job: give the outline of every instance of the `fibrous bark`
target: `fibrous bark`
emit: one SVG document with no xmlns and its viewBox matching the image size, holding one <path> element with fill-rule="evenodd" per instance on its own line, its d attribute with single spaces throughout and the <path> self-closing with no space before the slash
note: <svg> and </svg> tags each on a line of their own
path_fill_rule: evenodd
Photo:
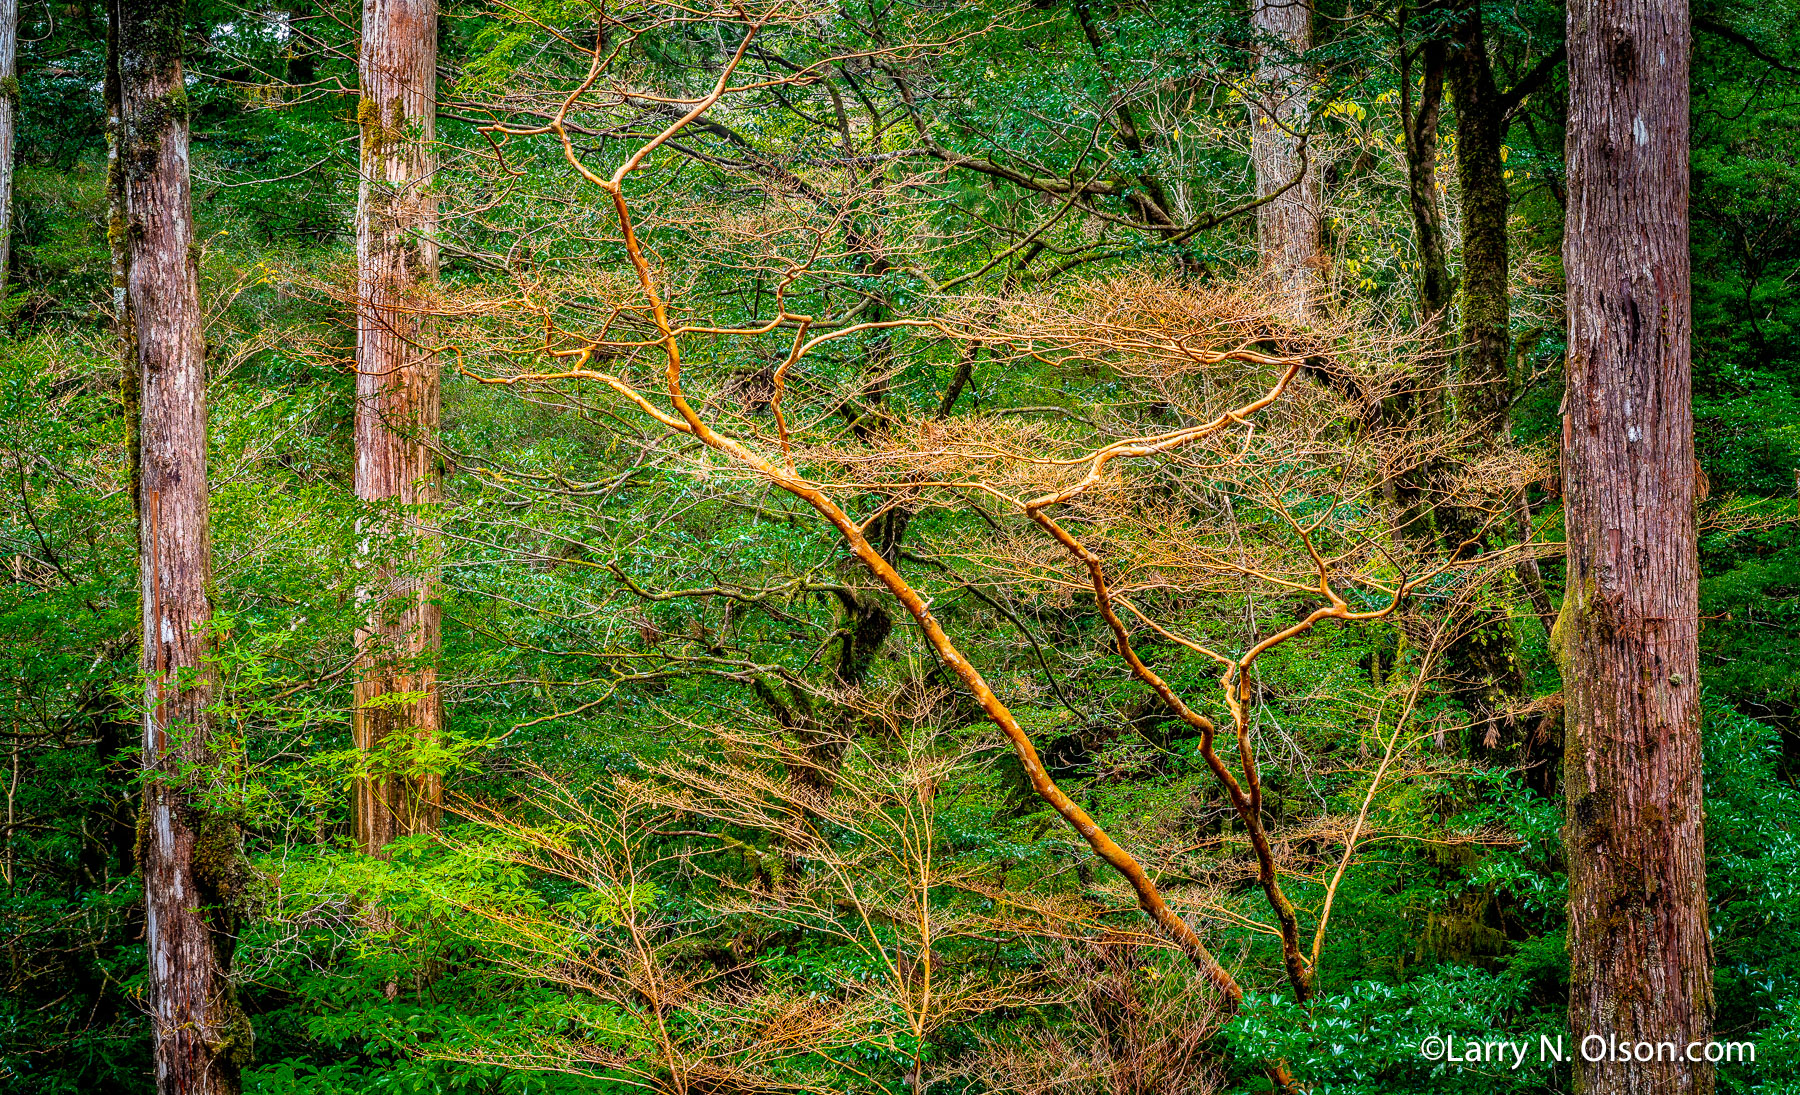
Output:
<svg viewBox="0 0 1800 1095">
<path fill-rule="evenodd" d="M 14 150 L 19 92 L 17 69 L 18 0 L 0 0 L 0 294 L 5 290 L 10 266 L 10 237 L 12 222 L 12 207 Z"/>
<path fill-rule="evenodd" d="M 249 1056 L 252 1034 L 228 979 L 242 884 L 241 836 L 233 821 L 204 810 L 191 790 L 211 762 L 210 565 L 206 444 L 205 349 L 191 208 L 188 108 L 181 59 L 185 4 L 180 0 L 116 0 L 112 10 L 118 114 L 114 164 L 129 346 L 139 383 L 138 504 L 145 704 L 143 754 L 145 776 L 138 845 L 146 896 L 146 945 L 158 1091 L 219 1095 L 238 1091 L 238 1072 Z"/>
<path fill-rule="evenodd" d="M 439 497 L 439 470 L 432 446 L 439 418 L 439 366 L 423 340 L 424 321 L 415 289 L 436 274 L 436 202 L 430 188 L 433 169 L 437 0 L 364 0 L 360 62 L 361 176 L 357 214 L 356 493 L 370 507 L 363 520 L 365 578 L 360 592 L 369 615 L 358 638 L 362 656 L 353 728 L 356 745 L 371 756 L 370 774 L 356 783 L 354 807 L 356 837 L 366 852 L 377 853 L 395 838 L 435 828 L 440 813 L 441 776 L 420 769 L 413 746 L 438 739 L 444 726 L 435 662 L 441 640 L 428 509 Z"/>
<path fill-rule="evenodd" d="M 1697 564 L 1690 372 L 1688 12 L 1685 0 L 1575 0 L 1568 9 L 1568 205 L 1564 258 L 1568 284 L 1568 374 L 1562 447 L 1569 579 L 1556 633 L 1562 649 L 1565 705 L 1565 840 L 1569 878 L 1570 1021 L 1575 1044 L 1592 1035 L 1684 1047 L 1708 1037 L 1713 1001 L 1704 862 L 1697 664 Z M 1684 1060 L 1589 1062 L 1576 1055 L 1576 1088 L 1590 1095 L 1711 1092 L 1714 1080 L 1709 1066 Z"/>
<path fill-rule="evenodd" d="M 1320 173 L 1315 158 L 1307 154 L 1303 135 L 1310 122 L 1311 91 L 1309 75 L 1300 58 L 1311 46 L 1311 7 L 1307 0 L 1254 0 L 1251 23 L 1258 38 L 1258 76 L 1263 92 L 1253 118 L 1252 157 L 1258 198 L 1279 195 L 1258 210 L 1258 239 L 1264 268 L 1287 314 L 1303 322 L 1315 315 L 1319 306 L 1319 275 L 1323 265 Z"/>
</svg>

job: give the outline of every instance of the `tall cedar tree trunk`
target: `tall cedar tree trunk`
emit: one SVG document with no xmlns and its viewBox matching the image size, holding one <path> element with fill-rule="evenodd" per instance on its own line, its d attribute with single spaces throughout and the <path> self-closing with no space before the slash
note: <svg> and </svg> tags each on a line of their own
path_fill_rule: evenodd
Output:
<svg viewBox="0 0 1800 1095">
<path fill-rule="evenodd" d="M 200 809 L 189 791 L 211 761 L 212 668 L 209 664 L 210 585 L 204 339 L 190 193 L 188 104 L 181 60 L 185 7 L 183 0 L 115 0 L 113 13 L 119 121 L 114 162 L 114 193 L 121 199 L 127 333 L 139 383 L 138 502 L 144 672 L 147 680 L 143 751 L 145 774 L 139 841 L 146 899 L 146 940 L 158 1091 L 166 1093 L 236 1093 L 239 1069 L 249 1058 L 252 1034 L 228 979 L 243 887 L 241 837 L 235 823 Z"/>
<path fill-rule="evenodd" d="M 1686 0 L 1573 0 L 1568 11 L 1569 116 L 1567 133 L 1568 201 L 1564 256 L 1569 320 L 1563 451 L 1568 580 L 1557 632 L 1563 663 L 1566 722 L 1564 838 L 1569 878 L 1570 1021 L 1576 1046 L 1591 1035 L 1682 1046 L 1708 1037 L 1713 1003 L 1704 864 L 1697 661 L 1697 559 L 1690 375 L 1689 138 L 1689 18 Z M 1711 1092 L 1712 1070 L 1692 1062 L 1590 1063 L 1576 1056 L 1576 1084 L 1587 1095 Z"/>
<path fill-rule="evenodd" d="M 435 664 L 441 636 L 428 516 L 420 510 L 439 498 L 437 461 L 432 450 L 439 419 L 439 365 L 423 344 L 424 322 L 413 290 L 436 273 L 436 201 L 430 190 L 434 159 L 437 0 L 364 0 L 360 65 L 361 178 L 357 213 L 358 311 L 355 487 L 359 498 L 373 507 L 363 529 L 368 570 L 362 592 L 369 616 L 358 640 L 365 654 L 355 693 L 354 738 L 365 752 L 381 751 L 370 776 L 356 785 L 354 811 L 357 838 L 366 851 L 376 854 L 396 837 L 432 830 L 440 815 L 441 776 L 419 772 L 412 747 L 439 739 L 444 722 Z"/>
<path fill-rule="evenodd" d="M 18 0 L 0 0 L 0 295 L 8 283 L 11 257 L 12 199 L 14 184 L 14 150 L 20 90 L 17 74 L 17 52 L 19 13 Z"/>
<path fill-rule="evenodd" d="M 1316 159 L 1306 153 L 1301 136 L 1310 123 L 1310 83 L 1304 65 L 1298 60 L 1311 46 L 1311 10 L 1309 0 L 1253 0 L 1252 26 L 1259 40 L 1258 75 L 1267 108 L 1257 110 L 1252 138 L 1252 159 L 1259 198 L 1284 191 L 1258 212 L 1259 248 L 1264 267 L 1286 313 L 1303 322 L 1318 314 L 1322 261 L 1321 185 Z"/>
</svg>

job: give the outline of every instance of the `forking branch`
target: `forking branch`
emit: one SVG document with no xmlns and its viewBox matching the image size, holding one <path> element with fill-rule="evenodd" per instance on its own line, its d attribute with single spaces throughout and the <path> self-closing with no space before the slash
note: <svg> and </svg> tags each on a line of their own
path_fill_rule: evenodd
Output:
<svg viewBox="0 0 1800 1095">
<path fill-rule="evenodd" d="M 1022 341 L 974 322 L 927 317 L 852 323 L 815 335 L 815 316 L 790 309 L 783 290 L 802 274 L 803 264 L 791 264 L 775 289 L 776 314 L 750 326 L 687 325 L 673 319 L 667 295 L 640 238 L 625 184 L 655 148 L 666 144 L 721 100 L 755 35 L 772 16 L 745 17 L 745 33 L 708 93 L 606 172 L 587 165 L 563 126 L 563 117 L 596 83 L 604 61 L 597 45 L 588 77 L 547 126 L 494 129 L 509 136 L 549 135 L 560 141 L 564 157 L 579 175 L 607 195 L 635 281 L 638 304 L 614 307 L 646 318 L 644 338 L 587 337 L 561 342 L 546 307 L 542 353 L 559 367 L 492 376 L 458 361 L 463 374 L 482 384 L 539 386 L 574 380 L 595 380 L 668 431 L 692 438 L 759 480 L 803 501 L 830 525 L 858 562 L 907 612 L 932 650 L 1008 740 L 1032 787 L 1133 890 L 1139 906 L 1233 1008 L 1245 991 L 1181 915 L 1171 908 L 1148 869 L 1052 780 L 1030 735 L 934 614 L 929 601 L 870 538 L 870 527 L 894 502 L 878 505 L 870 519 L 853 518 L 845 492 L 868 490 L 867 483 L 835 483 L 801 473 L 782 401 L 793 371 L 820 347 L 858 333 L 919 329 L 949 340 L 992 345 Z M 1115 353 L 1164 355 L 1190 366 L 1236 365 L 1275 373 L 1260 394 L 1196 424 L 1117 440 L 1072 458 L 1031 458 L 1037 468 L 1079 471 L 1075 482 L 1050 491 L 1020 493 L 980 478 L 912 476 L 906 490 L 936 488 L 981 494 L 1032 523 L 1085 571 L 1099 610 L 1129 671 L 1201 735 L 1201 753 L 1249 834 L 1262 890 L 1275 916 L 1288 979 L 1298 1000 L 1312 996 L 1319 948 L 1302 949 L 1299 911 L 1282 888 L 1278 858 L 1264 819 L 1262 781 L 1252 740 L 1250 677 L 1258 658 L 1329 619 L 1347 623 L 1389 618 L 1418 587 L 1443 574 L 1450 562 L 1403 576 L 1383 590 L 1385 603 L 1357 610 L 1339 587 L 1332 560 L 1319 550 L 1314 535 L 1330 511 L 1307 525 L 1278 504 L 1274 506 L 1310 559 L 1312 579 L 1296 582 L 1246 564 L 1231 569 L 1287 594 L 1321 598 L 1326 603 L 1232 657 L 1154 621 L 1114 585 L 1103 556 L 1052 513 L 1107 485 L 1114 464 L 1164 457 L 1241 428 L 1292 393 L 1312 358 L 1247 348 L 1211 349 L 1186 337 L 1168 338 L 1146 326 L 1121 326 L 1109 335 Z M 754 338 L 779 331 L 791 341 L 770 376 L 774 438 L 749 439 L 696 408 L 683 383 L 683 341 L 701 337 Z M 1235 764 L 1221 757 L 1213 744 L 1219 728 L 1140 657 L 1119 606 L 1162 639 L 1195 651 L 1221 665 L 1219 685 L 1238 749 Z M 601 360 L 652 349 L 662 359 L 663 391 L 656 397 L 622 373 L 595 367 Z"/>
</svg>

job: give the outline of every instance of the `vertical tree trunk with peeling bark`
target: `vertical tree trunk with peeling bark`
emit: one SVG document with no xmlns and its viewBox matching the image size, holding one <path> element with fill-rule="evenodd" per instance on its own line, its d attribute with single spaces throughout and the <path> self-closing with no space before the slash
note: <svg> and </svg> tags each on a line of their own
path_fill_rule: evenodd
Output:
<svg viewBox="0 0 1800 1095">
<path fill-rule="evenodd" d="M 1712 992 L 1704 861 L 1697 663 L 1697 560 L 1690 376 L 1689 139 L 1689 21 L 1685 0 L 1575 0 L 1568 10 L 1568 201 L 1565 249 L 1569 332 L 1563 451 L 1569 581 L 1556 632 L 1562 658 L 1566 706 L 1565 841 L 1569 878 L 1570 1020 L 1575 1044 L 1591 1035 L 1684 1046 L 1710 1036 Z M 1590 1063 L 1576 1056 L 1576 1085 L 1585 1095 L 1706 1093 L 1714 1086 L 1709 1066 L 1685 1061 Z"/>
<path fill-rule="evenodd" d="M 19 15 L 18 0 L 0 0 L 0 295 L 4 292 L 9 276 L 11 251 L 10 244 L 14 171 L 14 149 L 20 88 L 17 76 L 17 52 Z"/>
<path fill-rule="evenodd" d="M 1308 73 L 1299 59 L 1311 46 L 1311 0 L 1253 0 L 1252 27 L 1258 39 L 1259 102 L 1253 116 L 1252 159 L 1258 196 L 1280 195 L 1258 210 L 1258 239 L 1263 268 L 1289 315 L 1303 323 L 1318 313 L 1323 260 L 1320 170 L 1300 138 L 1310 124 L 1311 89 Z"/>
<path fill-rule="evenodd" d="M 356 835 L 366 852 L 377 853 L 394 838 L 435 828 L 440 813 L 441 777 L 418 771 L 414 747 L 440 738 L 444 720 L 434 661 L 440 644 L 440 615 L 435 599 L 429 507 L 439 496 L 437 461 L 432 448 L 439 419 L 439 366 L 426 347 L 417 287 L 436 275 L 436 201 L 433 195 L 437 0 L 364 0 L 360 66 L 361 178 L 356 224 L 358 265 L 357 336 L 356 492 L 369 507 L 362 530 L 366 569 L 362 592 L 368 616 L 359 640 L 364 655 L 355 694 L 354 736 L 358 747 L 373 755 L 371 775 L 356 784 L 354 808 Z"/>
<path fill-rule="evenodd" d="M 119 98 L 113 185 L 122 213 L 126 332 L 139 382 L 138 505 L 145 701 L 140 855 L 146 896 L 146 945 L 158 1091 L 186 1095 L 223 1095 L 238 1091 L 238 1072 L 249 1056 L 252 1034 L 228 978 L 243 889 L 241 836 L 234 822 L 202 809 L 190 788 L 212 760 L 208 509 L 204 334 L 191 207 L 188 106 L 181 61 L 185 6 L 182 0 L 114 0 L 112 78 Z"/>
</svg>

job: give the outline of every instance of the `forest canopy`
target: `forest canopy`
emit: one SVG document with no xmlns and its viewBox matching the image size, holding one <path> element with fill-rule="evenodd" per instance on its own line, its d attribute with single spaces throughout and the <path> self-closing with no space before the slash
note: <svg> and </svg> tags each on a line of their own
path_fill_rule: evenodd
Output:
<svg viewBox="0 0 1800 1095">
<path fill-rule="evenodd" d="M 1800 7 L 1741 4 L 1039 0 L 364 1 L 0 0 L 0 658 L 6 811 L 0 862 L 0 1090 L 21 1092 L 1190 1095 L 1253 1092 L 1800 1092 L 1800 292 Z M 1577 1049 L 1590 1036 L 1740 1047 L 1722 1060 L 1598 1064 Z M 1498 1038 L 1531 1047 L 1519 1066 L 1441 1052 Z"/>
</svg>

